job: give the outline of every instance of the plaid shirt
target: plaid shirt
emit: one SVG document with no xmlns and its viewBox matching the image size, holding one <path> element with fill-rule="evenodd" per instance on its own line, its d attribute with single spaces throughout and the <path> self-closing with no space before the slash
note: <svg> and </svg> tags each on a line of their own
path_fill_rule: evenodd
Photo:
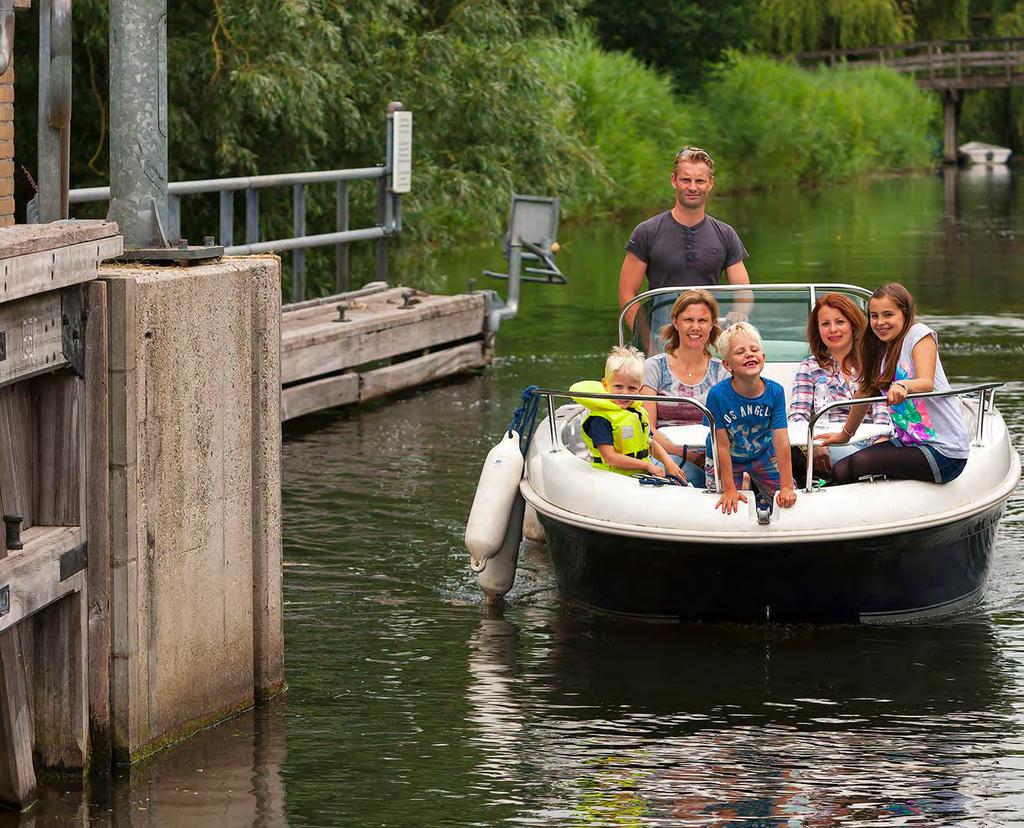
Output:
<svg viewBox="0 0 1024 828">
<path fill-rule="evenodd" d="M 856 384 L 847 381 L 836 361 L 830 358 L 827 369 L 822 367 L 814 356 L 810 356 L 801 363 L 795 376 L 788 413 L 788 421 L 808 421 L 815 411 L 834 401 L 852 399 L 857 389 Z M 892 425 L 887 406 L 881 403 L 874 403 L 862 422 L 874 424 Z M 824 417 L 829 423 L 840 427 L 845 424 L 850 409 L 844 405 L 828 410 Z"/>
</svg>

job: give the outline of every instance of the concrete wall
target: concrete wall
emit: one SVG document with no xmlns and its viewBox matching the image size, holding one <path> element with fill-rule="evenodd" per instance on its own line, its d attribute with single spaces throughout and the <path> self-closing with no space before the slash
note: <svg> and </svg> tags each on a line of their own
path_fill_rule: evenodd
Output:
<svg viewBox="0 0 1024 828">
<path fill-rule="evenodd" d="M 252 704 L 255 697 L 271 694 L 283 686 L 281 607 L 280 461 L 280 259 L 263 256 L 228 259 L 194 267 L 103 266 L 99 274 L 108 284 L 110 347 L 110 463 L 113 674 L 112 690 L 116 753 L 120 762 L 131 761 Z"/>
</svg>

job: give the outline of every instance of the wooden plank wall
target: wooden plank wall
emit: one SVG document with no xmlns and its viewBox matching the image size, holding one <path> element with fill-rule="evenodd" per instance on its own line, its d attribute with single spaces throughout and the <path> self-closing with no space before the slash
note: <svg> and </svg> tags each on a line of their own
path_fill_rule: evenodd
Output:
<svg viewBox="0 0 1024 828">
<path fill-rule="evenodd" d="M 364 401 L 489 364 L 492 354 L 486 334 L 483 294 L 437 296 L 402 288 L 395 288 L 347 302 L 344 322 L 338 318 L 339 300 L 282 314 L 282 420 L 286 420 L 321 409 Z"/>
</svg>

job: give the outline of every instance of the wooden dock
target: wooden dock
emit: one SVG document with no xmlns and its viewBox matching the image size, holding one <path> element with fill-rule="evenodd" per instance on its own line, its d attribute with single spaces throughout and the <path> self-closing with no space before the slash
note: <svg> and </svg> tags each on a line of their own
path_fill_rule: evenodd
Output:
<svg viewBox="0 0 1024 828">
<path fill-rule="evenodd" d="M 361 402 L 490 364 L 493 352 L 486 327 L 484 294 L 474 293 L 449 296 L 434 295 L 407 288 L 381 286 L 283 309 L 281 329 L 282 420 L 287 420 L 322 409 Z"/>
</svg>

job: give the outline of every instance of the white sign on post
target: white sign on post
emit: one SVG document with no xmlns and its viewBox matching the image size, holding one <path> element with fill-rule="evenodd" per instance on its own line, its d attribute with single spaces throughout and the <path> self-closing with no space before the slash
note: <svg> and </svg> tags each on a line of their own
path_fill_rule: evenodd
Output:
<svg viewBox="0 0 1024 828">
<path fill-rule="evenodd" d="M 408 193 L 411 188 L 412 134 L 412 111 L 400 110 L 393 113 L 393 136 L 391 165 L 392 169 L 392 182 L 391 191 L 395 193 Z"/>
</svg>

